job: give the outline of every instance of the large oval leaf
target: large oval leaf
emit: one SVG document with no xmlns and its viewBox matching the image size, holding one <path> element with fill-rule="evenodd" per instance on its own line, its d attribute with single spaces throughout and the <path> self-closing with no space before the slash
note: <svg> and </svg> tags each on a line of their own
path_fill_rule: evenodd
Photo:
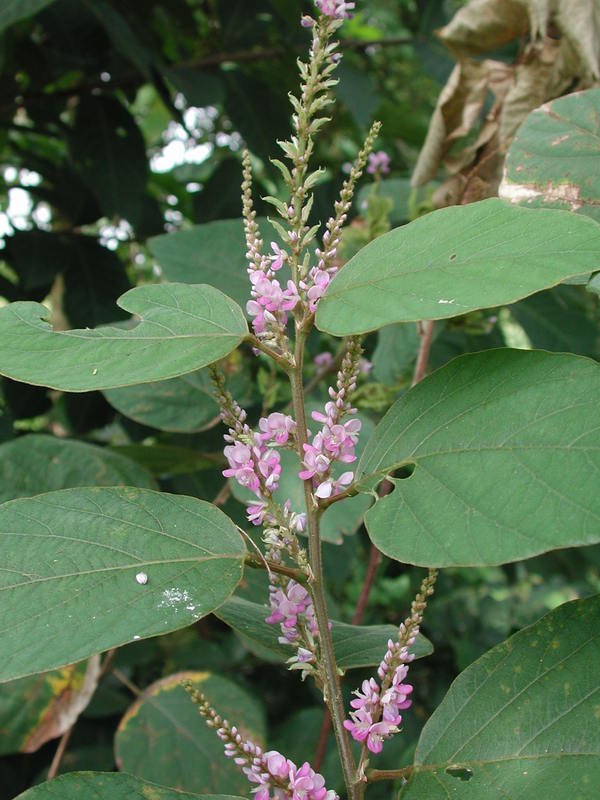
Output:
<svg viewBox="0 0 600 800">
<path fill-rule="evenodd" d="M 205 672 L 182 672 L 165 678 L 149 686 L 120 721 L 115 740 L 116 759 L 120 768 L 135 775 L 176 789 L 198 792 L 248 792 L 248 781 L 231 759 L 225 757 L 222 743 L 215 730 L 207 727 L 206 722 L 182 685 L 182 680 L 189 679 L 201 690 L 218 713 L 254 742 L 264 744 L 265 730 L 264 716 L 260 703 L 230 680 Z"/>
<path fill-rule="evenodd" d="M 57 490 L 82 486 L 136 486 L 140 488 L 156 488 L 156 484 L 148 470 L 122 455 L 105 448 L 87 443 L 58 438 L 43 434 L 31 434 L 0 445 L 0 503 L 13 499 Z"/>
<path fill-rule="evenodd" d="M 166 280 L 187 283 L 206 283 L 216 287 L 230 296 L 244 308 L 250 296 L 250 286 L 247 273 L 246 246 L 242 219 L 228 219 L 215 221 L 195 226 L 188 230 L 152 237 L 147 244 L 160 265 Z M 258 218 L 259 234 L 267 243 L 272 239 L 279 239 L 267 219 Z"/>
<path fill-rule="evenodd" d="M 509 150 L 505 165 L 503 180 L 499 188 L 499 196 L 510 201 L 537 207 L 544 206 L 578 212 L 600 221 L 600 173 L 597 166 L 600 160 L 600 139 L 598 125 L 600 110 L 600 87 L 566 96 L 545 104 L 532 112 L 518 130 Z"/>
<path fill-rule="evenodd" d="M 400 795 L 401 800 L 444 800 L 455 796 L 471 800 L 505 800 L 509 798 L 527 798 L 531 800 L 596 800 L 600 778 L 600 625 L 600 596 L 565 604 L 487 653 L 464 671 L 452 685 L 445 698 L 423 729 L 416 752 L 413 774 Z"/>
<path fill-rule="evenodd" d="M 156 785 L 125 774 L 93 772 L 79 772 L 67 774 L 32 788 L 17 797 L 16 800 L 85 800 L 243 800 L 242 798 L 223 795 L 201 795 L 185 793 Z"/>
<path fill-rule="evenodd" d="M 213 387 L 207 370 L 200 370 L 168 380 L 112 389 L 104 392 L 105 397 L 112 406 L 124 415 L 145 425 L 166 431 L 179 432 L 195 432 L 202 431 L 220 421 L 219 408 L 213 396 Z M 233 395 L 243 407 L 247 407 L 247 402 L 251 389 L 249 375 L 243 367 L 228 364 L 230 375 L 228 381 L 228 387 Z"/>
<path fill-rule="evenodd" d="M 107 327 L 91 330 L 53 331 L 46 321 L 49 313 L 47 308 L 37 303 L 16 302 L 0 310 L 0 374 L 25 382 L 75 392 L 110 388 L 166 379 L 193 371 L 225 356 L 239 345 L 249 331 L 242 312 L 235 302 L 213 287 L 202 285 L 166 284 L 141 286 L 123 294 L 118 304 L 127 311 L 140 317 L 142 321 L 132 329 Z"/>
<path fill-rule="evenodd" d="M 61 491 L 9 502 L 0 506 L 0 536 L 3 543 L 0 570 L 0 626 L 3 656 L 0 662 L 0 681 L 55 668 L 125 643 L 185 627 L 224 603 L 241 579 L 245 545 L 230 519 L 214 506 L 193 498 L 130 488 L 81 488 Z M 135 579 L 138 572 L 147 574 L 147 583 L 141 584 Z"/>
<path fill-rule="evenodd" d="M 467 205 L 440 209 L 379 237 L 360 251 L 336 276 L 318 306 L 316 321 L 320 329 L 339 336 L 367 332 L 391 323 L 453 317 L 473 310 L 507 304 L 554 285 L 569 277 L 600 268 L 600 228 L 586 218 L 564 212 L 513 207 L 495 198 Z"/>
<path fill-rule="evenodd" d="M 398 629 L 392 625 L 356 626 L 332 620 L 332 638 L 338 667 L 344 670 L 378 665 L 386 652 L 388 640 L 397 636 Z M 280 630 L 278 625 L 267 624 L 265 620 L 270 612 L 267 606 L 233 596 L 215 612 L 216 616 L 238 632 L 251 649 L 254 644 L 260 653 L 264 647 L 284 660 L 292 656 L 294 650 L 280 642 Z M 430 642 L 420 633 L 412 650 L 416 659 L 431 655 L 433 648 Z"/>
<path fill-rule="evenodd" d="M 378 501 L 366 515 L 366 526 L 373 542 L 386 554 L 403 562 L 432 566 L 498 564 L 528 557 L 548 550 L 600 541 L 600 495 L 596 489 L 600 464 L 600 367 L 593 361 L 571 355 L 501 349 L 459 357 L 432 374 L 394 404 L 378 426 L 361 459 L 357 473 L 367 485 L 371 475 L 383 475 L 401 465 L 414 465 L 414 473 L 404 480 L 394 479 L 394 492 Z"/>
<path fill-rule="evenodd" d="M 145 425 L 162 430 L 176 432 L 195 432 L 203 430 L 220 419 L 218 406 L 212 395 L 212 389 L 209 376 L 201 370 L 168 380 L 112 389 L 104 392 L 106 399 L 120 413 Z"/>
</svg>

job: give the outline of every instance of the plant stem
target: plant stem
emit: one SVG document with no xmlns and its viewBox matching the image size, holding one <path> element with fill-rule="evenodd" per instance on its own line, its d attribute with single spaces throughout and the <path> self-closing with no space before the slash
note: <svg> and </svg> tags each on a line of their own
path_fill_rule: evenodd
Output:
<svg viewBox="0 0 600 800">
<path fill-rule="evenodd" d="M 47 779 L 49 781 L 53 779 L 57 776 L 63 756 L 71 736 L 74 728 L 74 723 L 65 731 L 60 740 L 49 768 Z"/>
<path fill-rule="evenodd" d="M 375 545 L 371 544 L 369 562 L 359 597 L 352 617 L 351 624 L 360 625 L 362 621 L 367 604 L 369 595 L 382 559 L 382 554 Z M 331 716 L 327 708 L 324 713 L 314 758 L 313 765 L 314 770 L 319 772 L 325 758 L 328 739 L 331 729 Z M 393 486 L 386 478 L 380 486 L 379 495 L 383 496 L 390 493 Z"/>
<path fill-rule="evenodd" d="M 319 518 L 319 511 L 314 501 L 312 481 L 308 478 L 304 483 L 304 487 L 309 547 L 309 562 L 312 573 L 311 591 L 319 634 L 319 642 L 324 671 L 324 690 L 325 700 L 330 711 L 339 751 L 341 764 L 349 800 L 360 800 L 364 789 L 357 784 L 356 767 L 348 735 L 343 725 L 345 714 L 337 666 L 335 658 L 323 588 L 323 576 Z M 308 443 L 303 384 L 302 379 L 304 346 L 307 333 L 301 329 L 301 324 L 296 324 L 295 367 L 290 372 L 293 408 L 297 426 L 297 436 L 298 452 L 301 460 L 304 456 L 303 445 Z"/>
<path fill-rule="evenodd" d="M 411 387 L 412 388 L 422 380 L 426 372 L 432 341 L 434 328 L 435 324 L 434 321 L 422 321 L 419 325 L 420 345 L 414 372 Z"/>
<path fill-rule="evenodd" d="M 383 770 L 371 769 L 367 771 L 367 778 L 369 782 L 381 780 L 391 780 L 408 779 L 413 771 L 413 765 L 397 770 Z"/>
<path fill-rule="evenodd" d="M 251 568 L 268 569 L 275 573 L 284 575 L 293 579 L 299 583 L 306 584 L 307 580 L 306 575 L 300 570 L 280 564 L 264 559 L 252 554 L 247 554 L 243 562 Z"/>
<path fill-rule="evenodd" d="M 369 594 L 381 562 L 382 553 L 371 543 L 369 562 L 360 594 L 352 619 L 352 624 L 357 625 L 361 623 L 368 600 Z M 434 329 L 434 321 L 424 321 L 419 324 L 420 345 L 412 381 L 411 389 L 425 377 Z M 326 754 L 327 744 L 331 729 L 331 716 L 327 708 L 324 713 L 312 767 L 318 772 L 321 768 Z M 392 483 L 385 478 L 380 485 L 378 495 L 382 497 L 390 493 L 393 487 Z M 368 773 L 368 780 L 384 780 L 388 774 L 383 771 L 372 771 Z M 400 770 L 397 777 L 404 777 L 405 770 Z M 321 501 L 320 505 L 323 509 L 332 503 L 325 504 Z M 361 760 L 363 760 L 365 753 L 364 748 Z"/>
</svg>

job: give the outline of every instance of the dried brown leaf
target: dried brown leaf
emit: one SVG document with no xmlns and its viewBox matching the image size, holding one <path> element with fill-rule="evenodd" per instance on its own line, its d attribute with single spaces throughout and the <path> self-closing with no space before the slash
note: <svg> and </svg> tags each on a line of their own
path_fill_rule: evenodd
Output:
<svg viewBox="0 0 600 800">
<path fill-rule="evenodd" d="M 459 10 L 448 24 L 437 32 L 438 37 L 446 46 L 458 56 L 489 52 L 527 33 L 530 26 L 528 3 L 521 0 L 473 0 Z"/>
<path fill-rule="evenodd" d="M 442 159 L 454 141 L 468 134 L 477 120 L 486 97 L 488 82 L 488 71 L 485 64 L 466 59 L 454 68 L 439 97 L 437 105 L 432 117 L 426 139 L 420 154 L 412 179 L 413 186 L 419 186 L 428 182 L 437 172 Z"/>
<path fill-rule="evenodd" d="M 21 752 L 30 753 L 35 752 L 44 744 L 52 739 L 62 736 L 74 723 L 89 703 L 97 686 L 100 673 L 100 655 L 94 655 L 89 660 L 81 685 L 69 682 L 56 696 L 51 704 L 47 706 L 36 727 L 30 732 L 21 748 Z"/>
<path fill-rule="evenodd" d="M 583 75 L 588 74 L 597 81 L 600 77 L 600 3 L 596 0 L 579 0 L 575 2 L 571 0 L 560 0 L 556 15 L 556 24 L 561 32 L 569 41 L 578 56 L 583 69 Z"/>
</svg>

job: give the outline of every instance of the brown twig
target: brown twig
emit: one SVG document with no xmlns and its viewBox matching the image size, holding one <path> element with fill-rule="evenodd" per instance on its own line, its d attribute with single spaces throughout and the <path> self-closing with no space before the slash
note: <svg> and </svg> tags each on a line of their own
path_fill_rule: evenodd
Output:
<svg viewBox="0 0 600 800">
<path fill-rule="evenodd" d="M 231 494 L 231 485 L 228 479 L 218 493 L 213 501 L 213 505 L 219 506 L 223 506 L 229 498 Z"/>
<path fill-rule="evenodd" d="M 140 697 L 142 694 L 142 690 L 134 684 L 117 668 L 113 668 L 112 673 L 117 680 L 121 683 L 133 694 L 137 697 Z"/>
<path fill-rule="evenodd" d="M 57 776 L 64 754 L 77 720 L 75 720 L 71 726 L 65 731 L 60 740 L 49 768 L 47 780 L 51 780 Z M 98 679 L 98 683 L 104 678 L 109 670 L 116 653 L 116 648 L 108 651 L 103 661 L 101 670 Z"/>
<path fill-rule="evenodd" d="M 419 333 L 420 337 L 420 345 L 414 372 L 411 384 L 411 388 L 421 381 L 425 375 L 427 368 L 432 341 L 435 321 L 423 321 L 420 325 Z"/>
<path fill-rule="evenodd" d="M 73 724 L 65 731 L 60 740 L 53 758 L 48 771 L 47 780 L 50 781 L 56 777 L 65 751 L 69 741 L 75 725 Z"/>
</svg>

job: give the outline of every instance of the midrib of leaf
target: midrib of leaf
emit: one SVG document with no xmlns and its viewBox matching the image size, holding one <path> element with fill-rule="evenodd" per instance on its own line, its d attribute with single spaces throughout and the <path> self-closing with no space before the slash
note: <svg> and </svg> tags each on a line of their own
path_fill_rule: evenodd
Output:
<svg viewBox="0 0 600 800">
<path fill-rule="evenodd" d="M 238 560 L 242 557 L 234 554 L 229 554 L 225 555 L 214 555 L 203 557 L 192 557 L 176 558 L 161 560 L 141 561 L 129 564 L 85 570 L 73 573 L 64 573 L 59 575 L 47 576 L 30 580 L 4 587 L 0 587 L 0 592 L 8 590 L 13 590 L 25 586 L 30 586 L 51 581 L 62 580 L 110 572 L 117 572 L 129 570 L 143 566 L 169 565 L 183 563 L 202 563 L 213 560 Z M 18 572 L 15 570 L 7 570 L 0 566 L 0 571 L 13 572 Z"/>
<path fill-rule="evenodd" d="M 483 767 L 503 763 L 527 761 L 534 761 L 546 759 L 591 757 L 598 757 L 598 752 L 592 752 L 583 751 L 573 752 L 568 752 L 558 750 L 555 752 L 547 752 L 529 755 L 515 755 L 491 757 L 487 759 L 475 759 L 469 758 L 455 763 L 471 767 Z M 444 770 L 450 765 L 456 762 L 452 759 L 448 759 L 448 761 L 434 764 L 413 764 L 413 775 L 428 772 L 434 772 Z"/>
<path fill-rule="evenodd" d="M 369 287 L 380 288 L 380 284 L 384 284 L 382 290 L 389 294 L 389 281 L 433 271 L 439 271 L 456 270 L 456 266 L 444 267 L 441 263 L 436 262 L 426 264 L 421 268 L 402 271 L 401 270 L 388 273 L 379 278 L 366 279 L 362 281 L 353 281 L 350 288 L 352 290 Z M 497 244 L 482 245 L 478 248 L 477 253 L 463 258 L 458 264 L 463 267 L 473 261 L 478 261 L 487 253 L 494 253 Z M 481 238 L 482 234 L 478 232 L 469 237 L 462 237 L 460 242 L 461 248 Z M 525 248 L 519 250 L 517 254 L 511 257 L 511 262 L 526 257 L 534 247 L 530 244 L 529 249 Z M 345 287 L 338 289 L 333 288 L 326 294 L 329 299 L 350 291 Z M 430 249 L 431 243 L 427 242 L 423 249 L 411 254 L 411 258 L 416 260 Z M 553 241 L 564 238 L 562 233 L 545 238 L 549 247 Z M 523 239 L 525 232 L 521 231 L 512 236 L 511 241 L 519 241 Z M 508 221 L 496 226 L 495 231 L 499 231 L 508 225 L 514 224 L 513 220 Z M 582 270 L 581 272 L 571 273 L 563 277 L 573 277 L 577 275 L 586 273 L 590 270 Z M 489 215 L 486 221 L 498 216 L 499 210 Z M 559 284 L 565 278 L 560 278 L 546 288 Z M 532 289 L 524 298 L 539 291 L 539 289 Z M 577 251 L 565 250 L 559 251 L 564 254 Z M 405 243 L 401 241 L 397 250 Z M 416 297 L 415 291 L 409 293 Z M 504 242 L 509 242 L 506 237 Z M 506 254 L 503 258 L 509 258 Z"/>
</svg>

